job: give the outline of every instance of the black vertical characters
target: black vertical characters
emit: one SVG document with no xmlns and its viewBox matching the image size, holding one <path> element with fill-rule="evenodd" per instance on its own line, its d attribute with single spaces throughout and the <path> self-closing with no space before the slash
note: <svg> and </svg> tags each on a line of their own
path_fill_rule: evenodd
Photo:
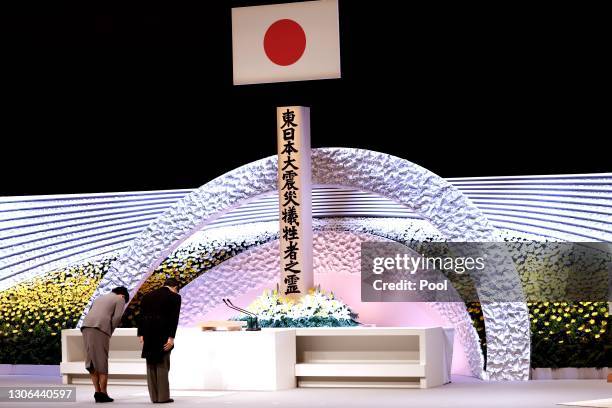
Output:
<svg viewBox="0 0 612 408">
<path fill-rule="evenodd" d="M 299 168 L 296 164 L 297 160 L 291 155 L 299 153 L 295 143 L 295 129 L 298 125 L 295 121 L 295 111 L 288 109 L 282 113 L 283 123 L 280 128 L 283 138 L 283 148 L 279 154 L 281 159 L 282 165 L 280 169 L 282 173 L 281 178 L 284 182 L 280 188 L 280 192 L 282 200 L 281 219 L 284 225 L 281 231 L 281 235 L 280 239 L 287 244 L 283 254 L 283 268 L 285 275 L 284 282 L 286 286 L 285 295 L 292 294 L 300 294 L 299 285 L 300 276 L 298 276 L 301 272 L 298 259 L 299 221 L 299 215 L 297 209 L 299 205 L 297 190 L 298 190 L 297 181 Z"/>
</svg>

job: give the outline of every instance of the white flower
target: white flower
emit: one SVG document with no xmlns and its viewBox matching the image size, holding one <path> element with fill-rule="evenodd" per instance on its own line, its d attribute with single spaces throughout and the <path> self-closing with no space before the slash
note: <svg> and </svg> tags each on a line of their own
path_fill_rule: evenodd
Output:
<svg viewBox="0 0 612 408">
<path fill-rule="evenodd" d="M 310 318 L 314 316 L 323 318 L 330 317 L 337 319 L 351 319 L 351 310 L 340 301 L 327 294 L 316 289 L 314 292 L 302 297 L 299 301 L 295 302 L 282 298 L 274 291 L 266 291 L 249 306 L 248 310 L 258 315 L 259 319 L 264 320 L 279 320 L 285 317 L 293 319 L 306 318 Z"/>
</svg>

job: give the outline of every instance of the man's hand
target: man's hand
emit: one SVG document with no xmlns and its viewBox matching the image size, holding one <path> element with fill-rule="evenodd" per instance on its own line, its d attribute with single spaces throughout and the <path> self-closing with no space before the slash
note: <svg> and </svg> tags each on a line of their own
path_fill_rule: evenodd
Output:
<svg viewBox="0 0 612 408">
<path fill-rule="evenodd" d="M 143 336 L 139 336 L 139 341 L 142 345 L 144 343 L 144 339 Z"/>
<path fill-rule="evenodd" d="M 169 337 L 166 343 L 163 348 L 165 350 L 163 351 L 168 351 L 172 349 L 174 345 L 174 339 L 171 337 Z"/>
</svg>

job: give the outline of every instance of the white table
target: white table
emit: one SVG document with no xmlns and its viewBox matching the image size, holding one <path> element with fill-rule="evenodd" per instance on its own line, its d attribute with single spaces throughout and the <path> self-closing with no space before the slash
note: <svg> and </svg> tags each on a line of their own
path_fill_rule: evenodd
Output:
<svg viewBox="0 0 612 408">
<path fill-rule="evenodd" d="M 395 327 L 349 327 L 345 328 L 267 329 L 258 332 L 238 331 L 202 331 L 198 328 L 179 328 L 171 358 L 170 382 L 172 389 L 215 390 L 279 390 L 297 387 L 366 387 L 427 388 L 441 385 L 450 381 L 450 367 L 452 359 L 453 330 L 439 327 L 417 327 L 413 328 Z M 146 384 L 146 361 L 140 358 L 141 347 L 136 336 L 136 329 L 117 329 L 111 340 L 109 358 L 109 384 Z M 85 356 L 80 330 L 62 330 L 62 361 L 60 368 L 65 383 L 89 382 L 84 365 Z"/>
</svg>

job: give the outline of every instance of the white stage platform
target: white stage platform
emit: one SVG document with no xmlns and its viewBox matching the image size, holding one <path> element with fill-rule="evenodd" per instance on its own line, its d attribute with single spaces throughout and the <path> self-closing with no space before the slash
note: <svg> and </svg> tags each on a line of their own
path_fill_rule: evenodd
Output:
<svg viewBox="0 0 612 408">
<path fill-rule="evenodd" d="M 612 386 L 603 380 L 550 380 L 515 382 L 485 382 L 469 377 L 453 376 L 451 383 L 445 386 L 427 389 L 389 389 L 297 388 L 288 390 L 271 392 L 251 391 L 196 391 L 172 390 L 171 394 L 176 402 L 171 406 L 218 408 L 222 407 L 247 408 L 283 407 L 288 406 L 295 408 L 368 408 L 375 407 L 396 408 L 416 407 L 423 408 L 438 408 L 442 407 L 457 408 L 560 408 L 559 402 L 612 398 Z M 109 386 L 109 393 L 116 400 L 113 406 L 151 407 L 146 386 Z M 0 376 L 0 386 L 28 385 L 32 386 L 55 385 L 61 384 L 61 377 L 23 376 Z M 89 385 L 77 385 L 77 402 L 68 404 L 72 407 L 93 406 L 93 387 Z M 21 408 L 41 408 L 41 403 L 18 403 Z M 11 405 L 0 403 L 0 407 Z"/>
</svg>

